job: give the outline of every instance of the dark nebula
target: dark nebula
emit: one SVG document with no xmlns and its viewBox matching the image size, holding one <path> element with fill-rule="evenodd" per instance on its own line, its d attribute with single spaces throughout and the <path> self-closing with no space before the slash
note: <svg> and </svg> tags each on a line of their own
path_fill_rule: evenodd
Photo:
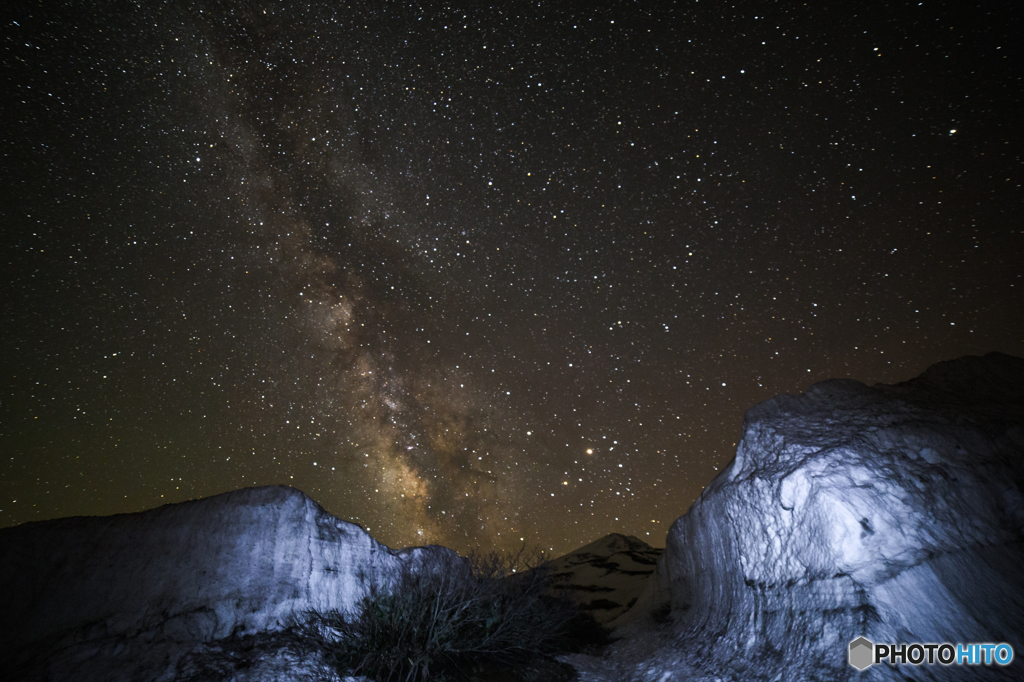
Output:
<svg viewBox="0 0 1024 682">
<path fill-rule="evenodd" d="M 1024 356 L 1024 228 L 1021 221 L 1021 21 L 1008 3 L 892 3 L 823 5 L 691 2 L 547 3 L 100 3 L 12 3 L 3 22 L 3 392 L 0 401 L 0 523 L 134 511 L 256 484 L 289 483 L 393 547 L 438 542 L 462 551 L 526 544 L 563 552 L 614 531 L 656 544 L 734 453 L 744 410 L 760 401 L 834 376 L 892 384 L 944 359 L 996 350 Z"/>
</svg>

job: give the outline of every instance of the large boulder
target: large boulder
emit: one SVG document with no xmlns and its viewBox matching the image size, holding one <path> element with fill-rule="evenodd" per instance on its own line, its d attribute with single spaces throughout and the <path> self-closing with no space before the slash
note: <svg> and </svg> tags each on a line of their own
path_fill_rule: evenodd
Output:
<svg viewBox="0 0 1024 682">
<path fill-rule="evenodd" d="M 135 514 L 59 519 L 0 530 L 0 614 L 0 677 L 7 679 L 144 680 L 179 679 L 182 660 L 200 644 L 270 632 L 280 628 L 293 615 L 310 609 L 350 611 L 375 583 L 395 575 L 402 560 L 358 526 L 333 517 L 304 494 L 285 485 L 246 489 Z"/>
<path fill-rule="evenodd" d="M 937 364 L 918 378 L 900 385 L 869 387 L 849 379 L 824 381 L 798 396 L 783 395 L 757 405 L 747 413 L 736 457 L 670 530 L 664 561 L 671 593 L 676 632 L 673 643 L 646 665 L 644 679 L 672 680 L 672 669 L 694 666 L 727 679 L 766 680 L 1024 679 L 1024 663 L 968 669 L 958 666 L 873 665 L 862 673 L 847 665 L 848 644 L 861 635 L 876 643 L 1006 642 L 1024 654 L 1024 360 L 998 353 Z"/>
</svg>

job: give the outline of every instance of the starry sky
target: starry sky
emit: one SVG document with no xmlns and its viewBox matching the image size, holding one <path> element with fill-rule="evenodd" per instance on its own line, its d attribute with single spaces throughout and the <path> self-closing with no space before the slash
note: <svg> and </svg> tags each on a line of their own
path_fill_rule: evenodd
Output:
<svg viewBox="0 0 1024 682">
<path fill-rule="evenodd" d="M 994 350 L 1024 356 L 1024 251 L 1020 18 L 1006 2 L 818 3 L 671 1 L 461 3 L 344 2 L 18 2 L 4 5 L 2 54 L 2 351 L 0 363 L 0 523 L 136 511 L 254 485 L 291 484 L 392 547 L 439 542 L 463 552 L 528 544 L 561 554 L 610 532 L 633 534 L 655 546 L 733 454 L 747 407 L 834 376 L 889 383 L 912 378 L 934 362 Z"/>
</svg>

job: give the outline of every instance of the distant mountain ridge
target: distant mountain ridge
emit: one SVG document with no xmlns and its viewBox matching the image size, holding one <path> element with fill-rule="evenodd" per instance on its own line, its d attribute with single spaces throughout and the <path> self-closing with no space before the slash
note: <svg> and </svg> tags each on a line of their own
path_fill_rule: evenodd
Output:
<svg viewBox="0 0 1024 682">
<path fill-rule="evenodd" d="M 612 533 L 552 561 L 553 576 L 556 588 L 567 594 L 600 623 L 606 624 L 623 614 L 634 605 L 646 586 L 647 580 L 654 571 L 664 549 L 655 548 L 635 537 Z"/>
</svg>

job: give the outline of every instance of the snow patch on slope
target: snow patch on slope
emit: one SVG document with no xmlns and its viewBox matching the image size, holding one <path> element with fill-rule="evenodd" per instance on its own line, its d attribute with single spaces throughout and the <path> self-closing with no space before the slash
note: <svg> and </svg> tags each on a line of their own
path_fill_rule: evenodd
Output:
<svg viewBox="0 0 1024 682">
<path fill-rule="evenodd" d="M 594 616 L 596 621 L 603 624 L 612 621 L 634 605 L 646 586 L 647 578 L 654 572 L 658 559 L 664 550 L 654 548 L 635 537 L 618 534 L 610 534 L 551 562 L 552 574 L 557 589 L 568 594 L 587 612 Z"/>
</svg>

